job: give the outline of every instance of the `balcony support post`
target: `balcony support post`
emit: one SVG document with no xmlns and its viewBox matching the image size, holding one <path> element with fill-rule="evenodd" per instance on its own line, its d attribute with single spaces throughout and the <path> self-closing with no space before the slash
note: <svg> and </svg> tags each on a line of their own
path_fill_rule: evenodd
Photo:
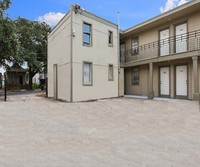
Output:
<svg viewBox="0 0 200 167">
<path fill-rule="evenodd" d="M 153 99 L 154 97 L 153 84 L 153 63 L 149 63 L 149 88 L 148 95 L 148 99 Z"/>
<path fill-rule="evenodd" d="M 194 56 L 193 58 L 192 56 L 193 64 L 193 77 L 194 89 L 193 100 L 199 100 L 199 82 L 198 67 L 198 56 Z"/>
</svg>

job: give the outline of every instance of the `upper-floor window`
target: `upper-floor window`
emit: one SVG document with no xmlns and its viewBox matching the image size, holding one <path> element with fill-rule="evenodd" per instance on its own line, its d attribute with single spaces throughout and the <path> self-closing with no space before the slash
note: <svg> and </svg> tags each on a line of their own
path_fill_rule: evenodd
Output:
<svg viewBox="0 0 200 167">
<path fill-rule="evenodd" d="M 108 31 L 108 42 L 109 46 L 113 46 L 113 32 L 112 31 Z"/>
<path fill-rule="evenodd" d="M 139 41 L 138 37 L 134 37 L 136 38 L 132 38 L 132 54 L 135 55 L 139 54 Z"/>
<path fill-rule="evenodd" d="M 91 46 L 92 42 L 91 43 L 92 37 L 92 28 L 91 24 L 85 23 L 84 21 L 83 26 L 83 45 Z"/>
</svg>

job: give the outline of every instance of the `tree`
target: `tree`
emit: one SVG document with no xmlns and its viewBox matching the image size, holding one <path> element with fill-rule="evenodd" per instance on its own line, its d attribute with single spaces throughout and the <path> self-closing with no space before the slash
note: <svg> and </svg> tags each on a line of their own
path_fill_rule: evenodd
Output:
<svg viewBox="0 0 200 167">
<path fill-rule="evenodd" d="M 4 12 L 4 11 L 8 9 L 11 3 L 11 1 L 9 0 L 0 0 L 0 15 L 3 16 Z"/>
<path fill-rule="evenodd" d="M 4 13 L 6 9 L 8 9 L 9 6 L 11 2 L 9 1 L 11 0 L 0 0 L 0 65 L 5 65 L 6 67 L 6 61 L 11 61 L 18 60 L 18 55 L 19 47 L 18 49 L 19 44 L 16 36 L 16 27 L 14 23 L 8 16 L 4 16 Z"/>
<path fill-rule="evenodd" d="M 20 42 L 20 50 L 21 50 L 20 54 L 20 58 L 28 64 L 29 82 L 29 89 L 32 89 L 32 79 L 36 73 L 40 72 L 44 69 L 46 65 L 47 55 L 47 36 L 48 34 L 51 30 L 50 26 L 45 23 L 40 23 L 36 21 L 30 21 L 26 19 L 22 18 L 20 18 L 16 20 L 17 30 L 17 35 Z"/>
</svg>

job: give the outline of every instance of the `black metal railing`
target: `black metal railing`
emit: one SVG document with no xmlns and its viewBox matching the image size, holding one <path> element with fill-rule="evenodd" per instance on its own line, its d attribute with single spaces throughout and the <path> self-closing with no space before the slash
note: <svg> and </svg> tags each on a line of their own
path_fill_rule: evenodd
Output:
<svg viewBox="0 0 200 167">
<path fill-rule="evenodd" d="M 154 58 L 161 56 L 165 56 L 179 53 L 188 52 L 198 50 L 200 50 L 200 30 L 196 30 L 198 31 L 194 31 L 179 35 L 178 35 L 168 38 L 150 43 L 143 45 L 139 46 L 138 48 L 130 49 L 125 51 L 121 51 L 120 54 L 120 59 L 121 63 L 145 59 Z"/>
</svg>

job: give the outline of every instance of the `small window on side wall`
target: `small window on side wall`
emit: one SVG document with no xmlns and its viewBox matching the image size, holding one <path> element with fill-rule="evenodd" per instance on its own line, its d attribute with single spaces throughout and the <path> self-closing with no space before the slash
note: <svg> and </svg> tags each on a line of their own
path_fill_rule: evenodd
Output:
<svg viewBox="0 0 200 167">
<path fill-rule="evenodd" d="M 83 45 L 87 46 L 91 46 L 92 45 L 92 41 L 91 43 L 92 39 L 92 28 L 91 24 L 85 23 L 84 21 L 83 26 Z"/>
<path fill-rule="evenodd" d="M 92 84 L 92 63 L 84 62 L 83 67 L 83 85 L 85 85 L 88 86 L 86 85 L 91 86 Z"/>
<path fill-rule="evenodd" d="M 109 46 L 113 46 L 113 32 L 112 31 L 108 31 L 108 44 Z"/>
<path fill-rule="evenodd" d="M 109 64 L 108 69 L 108 79 L 109 81 L 113 81 L 114 79 L 114 72 L 113 65 Z"/>
<path fill-rule="evenodd" d="M 132 85 L 139 85 L 139 68 L 138 67 L 134 67 L 133 69 L 132 67 Z"/>
</svg>

